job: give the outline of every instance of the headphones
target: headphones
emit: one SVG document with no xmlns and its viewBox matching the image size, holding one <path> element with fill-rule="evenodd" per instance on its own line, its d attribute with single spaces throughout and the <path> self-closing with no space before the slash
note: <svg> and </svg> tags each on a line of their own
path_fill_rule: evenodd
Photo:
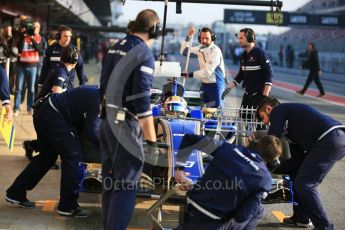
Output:
<svg viewBox="0 0 345 230">
<path fill-rule="evenodd" d="M 78 50 L 75 48 L 71 46 L 68 46 L 64 48 L 63 47 L 63 51 L 61 57 L 61 61 L 67 63 L 72 64 L 76 64 L 78 62 L 79 54 Z M 70 49 L 66 52 L 69 52 L 69 55 L 67 56 L 65 51 L 64 50 L 65 49 Z"/>
<path fill-rule="evenodd" d="M 210 29 L 206 27 L 205 27 L 201 29 L 199 29 L 198 36 L 198 40 L 201 44 L 201 32 L 209 32 L 211 35 L 211 41 L 215 41 L 216 40 L 216 36 L 211 29 Z"/>
<path fill-rule="evenodd" d="M 255 32 L 250 28 L 246 28 L 246 38 L 248 43 L 250 43 L 255 42 L 256 38 L 255 37 Z"/>
<path fill-rule="evenodd" d="M 159 23 L 155 22 L 154 25 L 147 29 L 136 29 L 141 25 L 135 21 L 134 20 L 131 26 L 132 27 L 127 27 L 127 32 L 131 33 L 132 32 L 147 32 L 149 37 L 149 39 L 155 39 L 159 37 L 162 33 L 162 28 L 161 28 Z"/>
<path fill-rule="evenodd" d="M 79 55 L 79 51 L 78 53 L 77 49 L 73 48 L 73 52 L 72 50 L 71 54 L 69 58 L 69 61 L 68 62 L 72 64 L 76 64 L 78 61 Z"/>
<path fill-rule="evenodd" d="M 160 23 L 155 22 L 153 26 L 148 29 L 148 32 L 147 30 L 150 39 L 155 39 L 159 37 L 160 36 L 162 32 L 162 28 L 160 27 Z"/>
<path fill-rule="evenodd" d="M 248 43 L 255 42 L 256 40 L 256 36 L 254 31 L 250 28 L 243 28 L 245 29 L 241 29 L 240 32 L 244 32 L 245 34 L 246 39 Z M 236 32 L 235 36 L 238 38 L 238 34 Z"/>
<path fill-rule="evenodd" d="M 55 35 L 55 40 L 59 41 L 61 38 L 61 33 L 59 30 Z"/>
</svg>

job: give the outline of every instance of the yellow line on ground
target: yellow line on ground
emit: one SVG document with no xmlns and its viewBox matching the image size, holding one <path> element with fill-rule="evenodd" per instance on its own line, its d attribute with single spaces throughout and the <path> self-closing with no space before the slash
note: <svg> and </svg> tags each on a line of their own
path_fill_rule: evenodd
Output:
<svg viewBox="0 0 345 230">
<path fill-rule="evenodd" d="M 271 211 L 273 215 L 277 218 L 280 223 L 283 223 L 283 220 L 286 216 L 283 212 L 279 211 Z"/>
<path fill-rule="evenodd" d="M 97 203 L 79 203 L 80 206 L 87 207 L 96 207 L 100 208 L 101 206 L 101 204 Z"/>
<path fill-rule="evenodd" d="M 57 201 L 55 200 L 47 200 L 44 204 L 42 210 L 43 211 L 47 212 L 51 212 L 54 211 L 55 207 L 56 207 Z"/>
<path fill-rule="evenodd" d="M 46 201 L 44 200 L 37 200 L 36 202 L 35 200 L 36 207 L 43 207 Z"/>
<path fill-rule="evenodd" d="M 180 210 L 180 206 L 176 206 L 175 204 L 175 206 L 171 205 L 162 205 L 163 212 L 164 211 L 171 212 L 176 211 L 176 212 Z"/>
</svg>

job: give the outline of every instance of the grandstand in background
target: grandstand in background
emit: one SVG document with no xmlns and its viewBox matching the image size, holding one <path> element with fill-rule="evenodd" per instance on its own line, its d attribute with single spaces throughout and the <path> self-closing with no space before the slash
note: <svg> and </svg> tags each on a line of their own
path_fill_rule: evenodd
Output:
<svg viewBox="0 0 345 230">
<path fill-rule="evenodd" d="M 314 27 L 300 26 L 292 27 L 291 25 L 290 30 L 282 34 L 270 36 L 268 40 L 268 51 L 271 53 L 273 60 L 278 60 L 278 54 L 281 44 L 286 48 L 289 44 L 294 48 L 296 59 L 295 57 L 294 67 L 298 67 L 303 58 L 303 52 L 306 52 L 307 42 L 314 42 L 316 45 L 320 55 L 321 67 L 323 71 L 341 73 L 345 73 L 345 28 Z M 302 13 L 315 14 L 340 15 L 345 15 L 345 0 L 312 0 L 300 8 L 296 12 Z"/>
</svg>

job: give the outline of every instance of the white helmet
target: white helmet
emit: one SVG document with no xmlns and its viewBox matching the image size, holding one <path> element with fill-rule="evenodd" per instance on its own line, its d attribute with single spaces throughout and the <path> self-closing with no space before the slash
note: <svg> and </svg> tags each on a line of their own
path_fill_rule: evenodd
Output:
<svg viewBox="0 0 345 230">
<path fill-rule="evenodd" d="M 179 96 L 172 96 L 168 98 L 164 101 L 163 107 L 166 114 L 175 115 L 181 115 L 185 116 L 187 115 L 189 111 L 188 108 L 187 103 L 184 98 L 183 98 Z"/>
</svg>

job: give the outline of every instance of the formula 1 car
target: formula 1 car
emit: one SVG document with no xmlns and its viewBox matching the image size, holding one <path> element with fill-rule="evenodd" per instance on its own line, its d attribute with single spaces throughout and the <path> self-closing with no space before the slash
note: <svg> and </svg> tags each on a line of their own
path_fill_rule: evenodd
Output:
<svg viewBox="0 0 345 230">
<path fill-rule="evenodd" d="M 145 197 L 161 197 L 161 191 L 168 191 L 172 189 L 174 182 L 174 177 L 176 161 L 176 157 L 182 138 L 185 134 L 210 135 L 219 140 L 239 143 L 241 139 L 247 140 L 255 130 L 257 126 L 262 124 L 256 120 L 256 110 L 251 108 L 231 108 L 223 109 L 211 108 L 207 109 L 196 108 L 192 109 L 187 103 L 183 96 L 184 94 L 184 86 L 175 80 L 171 80 L 163 86 L 161 98 L 152 108 L 154 117 L 157 138 L 162 148 L 157 164 L 148 171 L 144 171 L 141 181 L 141 190 L 138 196 Z M 86 155 L 85 158 L 85 163 L 81 163 L 81 169 L 84 175 L 81 185 L 81 191 L 88 192 L 100 192 L 102 179 L 99 155 L 99 150 L 86 141 L 82 141 Z M 293 202 L 292 197 L 291 183 L 289 177 L 285 175 L 274 175 L 270 195 L 265 199 L 265 203 Z M 186 163 L 185 172 L 186 176 L 195 182 L 204 174 L 205 166 L 212 157 L 194 149 Z"/>
</svg>

